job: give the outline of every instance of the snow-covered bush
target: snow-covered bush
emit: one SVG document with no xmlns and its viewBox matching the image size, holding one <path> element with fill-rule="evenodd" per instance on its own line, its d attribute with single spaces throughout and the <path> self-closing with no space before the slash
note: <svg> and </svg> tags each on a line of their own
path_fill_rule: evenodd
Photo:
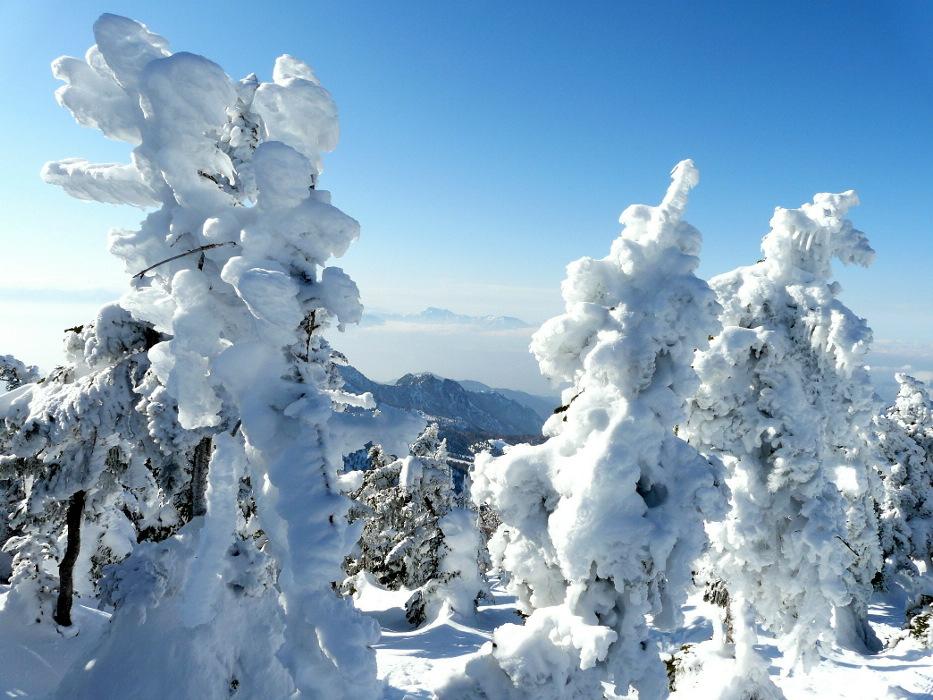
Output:
<svg viewBox="0 0 933 700">
<path fill-rule="evenodd" d="M 698 383 L 691 365 L 695 349 L 707 346 L 707 338 L 718 331 L 718 307 L 711 289 L 695 276 L 701 235 L 682 219 L 688 194 L 699 178 L 691 161 L 683 161 L 673 170 L 673 182 L 660 206 L 631 206 L 620 216 L 625 228 L 605 259 L 584 258 L 570 265 L 563 291 L 567 312 L 546 323 L 535 335 L 531 345 L 545 375 L 572 384 L 563 394 L 564 408 L 545 424 L 546 443 L 508 447 L 502 457 L 478 456 L 473 499 L 493 505 L 503 522 L 490 544 L 494 562 L 509 574 L 509 587 L 527 618 L 524 625 L 505 625 L 495 630 L 492 648 L 469 663 L 464 674 L 451 679 L 439 692 L 441 698 L 588 699 L 603 697 L 605 681 L 621 695 L 636 687 L 642 700 L 667 697 L 667 673 L 648 629 L 648 615 L 658 627 L 676 626 L 691 578 L 691 565 L 707 543 L 702 522 L 723 517 L 725 504 L 718 468 L 676 434 L 685 419 L 685 405 Z"/>
<path fill-rule="evenodd" d="M 756 674 L 767 685 L 753 648 L 755 632 L 739 627 L 761 623 L 776 636 L 785 654 L 805 667 L 818 658 L 820 638 L 865 650 L 875 644 L 866 616 L 871 582 L 881 565 L 874 503 L 880 494 L 870 430 L 874 395 L 863 360 L 871 337 L 869 328 L 837 299 L 839 284 L 830 282 L 832 258 L 868 266 L 874 255 L 865 238 L 844 216 L 857 199 L 853 191 L 842 194 L 820 194 L 799 209 L 777 209 L 762 244 L 766 259 L 710 281 L 722 306 L 723 330 L 698 357 L 695 366 L 703 383 L 692 405 L 686 432 L 692 444 L 725 462 L 732 496 L 730 516 L 721 524 L 711 526 L 713 570 L 724 582 L 732 602 L 738 656 L 744 661 L 737 675 Z M 773 690 L 762 686 L 753 692 L 767 693 Z"/>
<path fill-rule="evenodd" d="M 131 664 L 164 629 L 179 630 L 161 643 L 155 664 L 183 656 L 200 683 L 168 691 L 160 687 L 123 687 L 122 693 L 136 697 L 209 697 L 226 682 L 248 697 L 374 698 L 379 694 L 372 647 L 379 629 L 334 591 L 348 549 L 346 479 L 337 471 L 343 456 L 371 439 L 389 445 L 412 437 L 413 420 L 392 411 L 371 412 L 372 399 L 342 393 L 330 349 L 322 334 L 334 320 L 340 326 L 358 321 L 362 310 L 354 282 L 328 259 L 341 256 L 358 235 L 358 223 L 330 203 L 330 194 L 317 188 L 322 168 L 321 152 L 335 148 L 338 132 L 335 103 L 306 63 L 287 55 L 276 60 L 271 83 L 252 75 L 235 84 L 220 67 L 202 56 L 167 51 L 167 41 L 133 20 L 105 14 L 93 26 L 96 42 L 83 59 L 63 57 L 53 63 L 54 74 L 67 83 L 56 95 L 79 123 L 134 146 L 129 164 L 97 164 L 74 158 L 47 164 L 42 176 L 76 198 L 153 208 L 137 231 L 112 230 L 110 247 L 133 277 L 133 287 L 119 302 L 138 322 L 150 325 L 160 338 L 146 353 L 152 380 L 143 390 L 152 438 L 171 441 L 159 416 L 168 411 L 181 430 L 212 437 L 210 444 L 200 440 L 203 494 L 191 504 L 192 514 L 203 512 L 156 551 L 148 546 L 110 573 L 127 595 L 112 593 L 117 615 L 92 664 L 77 664 L 61 686 L 66 697 L 93 697 L 106 675 L 118 672 L 132 681 Z M 262 556 L 270 556 L 275 585 L 249 583 L 263 558 L 243 544 L 243 502 L 261 535 Z M 230 634 L 229 621 L 259 613 L 268 621 L 257 633 Z M 197 666 L 219 644 L 233 667 Z M 264 686 L 262 676 L 286 680 Z M 165 666 L 166 684 L 177 673 Z"/>
</svg>

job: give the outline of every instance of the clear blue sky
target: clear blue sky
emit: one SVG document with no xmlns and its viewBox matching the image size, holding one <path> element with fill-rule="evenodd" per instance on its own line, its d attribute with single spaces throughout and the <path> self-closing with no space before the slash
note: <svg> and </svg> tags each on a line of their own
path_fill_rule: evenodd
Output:
<svg viewBox="0 0 933 700">
<path fill-rule="evenodd" d="M 92 43 L 91 25 L 102 11 L 140 20 L 171 42 L 170 50 L 199 52 L 221 65 L 236 80 L 253 71 L 268 81 L 275 57 L 288 52 L 310 62 L 341 108 L 342 142 L 326 159 L 322 185 L 334 192 L 334 203 L 362 222 L 364 235 L 341 264 L 358 281 L 367 306 L 411 313 L 432 304 L 462 313 L 514 315 L 536 323 L 560 311 L 559 286 L 566 263 L 584 255 L 603 257 L 618 232 L 617 215 L 631 202 L 659 202 L 675 162 L 692 157 L 702 172 L 687 217 L 705 235 L 701 275 L 710 276 L 755 261 L 774 206 L 796 207 L 819 191 L 857 190 L 863 202 L 850 216 L 879 253 L 871 270 L 839 271 L 846 303 L 871 323 L 882 350 L 912 352 L 917 369 L 933 370 L 933 234 L 927 209 L 933 187 L 933 4 L 918 2 L 555 2 L 387 2 L 380 0 L 203 3 L 4 0 L 0 7 L 0 60 L 5 67 L 1 240 L 6 265 L 0 283 L 0 352 L 28 352 L 23 337 L 60 332 L 58 314 L 69 313 L 80 323 L 94 305 L 119 293 L 126 275 L 104 250 L 107 228 L 136 225 L 140 211 L 76 202 L 37 178 L 44 161 L 69 157 L 125 162 L 129 148 L 76 125 L 55 100 L 49 62 L 61 54 L 81 56 Z"/>
</svg>

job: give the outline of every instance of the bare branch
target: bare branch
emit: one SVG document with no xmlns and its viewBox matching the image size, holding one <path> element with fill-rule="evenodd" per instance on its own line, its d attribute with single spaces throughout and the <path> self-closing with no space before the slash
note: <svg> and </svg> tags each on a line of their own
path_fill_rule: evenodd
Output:
<svg viewBox="0 0 933 700">
<path fill-rule="evenodd" d="M 215 248 L 229 245 L 234 246 L 239 245 L 233 241 L 227 241 L 220 243 L 206 244 L 177 255 L 171 257 L 154 264 L 133 276 L 134 279 L 142 279 L 146 273 L 161 265 L 192 254 Z"/>
</svg>

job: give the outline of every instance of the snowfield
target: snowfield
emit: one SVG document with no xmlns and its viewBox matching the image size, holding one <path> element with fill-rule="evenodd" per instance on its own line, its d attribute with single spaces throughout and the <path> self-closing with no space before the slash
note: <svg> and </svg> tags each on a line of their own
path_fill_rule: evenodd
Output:
<svg viewBox="0 0 933 700">
<path fill-rule="evenodd" d="M 500 585 L 493 585 L 493 602 L 480 605 L 475 617 L 452 615 L 446 610 L 435 620 L 415 630 L 405 620 L 404 604 L 410 594 L 409 590 L 389 591 L 370 580 L 355 597 L 357 607 L 380 624 L 383 634 L 375 647 L 384 700 L 430 700 L 436 687 L 492 638 L 492 631 L 499 625 L 518 621 L 514 600 Z M 904 593 L 899 589 L 887 596 L 876 596 L 870 609 L 870 620 L 878 636 L 892 646 L 875 655 L 865 656 L 842 650 L 822 650 L 819 664 L 809 674 L 789 674 L 772 640 L 761 635 L 758 647 L 771 662 L 770 675 L 789 700 L 927 700 L 933 697 L 933 650 L 923 648 L 901 630 Z M 0 586 L 0 698 L 45 698 L 53 693 L 67 668 L 93 646 L 108 623 L 109 615 L 83 605 L 76 606 L 75 618 L 79 633 L 66 638 L 50 626 L 31 624 L 5 606 L 9 586 Z M 695 670 L 679 678 L 672 700 L 712 700 L 724 677 L 731 675 L 734 660 L 715 651 L 710 640 L 718 610 L 695 593 L 686 607 L 686 626 L 659 640 L 666 655 L 686 644 L 696 645 L 686 663 Z M 122 698 L 119 678 L 111 688 L 100 688 L 100 699 Z M 142 667 L 136 671 L 142 677 L 160 670 Z"/>
</svg>

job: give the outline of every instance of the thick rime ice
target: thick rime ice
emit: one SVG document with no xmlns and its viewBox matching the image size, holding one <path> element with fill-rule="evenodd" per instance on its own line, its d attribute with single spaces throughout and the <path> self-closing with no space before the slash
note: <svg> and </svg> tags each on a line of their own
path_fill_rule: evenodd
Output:
<svg viewBox="0 0 933 700">
<path fill-rule="evenodd" d="M 872 336 L 867 325 L 836 299 L 840 286 L 830 282 L 832 258 L 867 266 L 875 256 L 864 236 L 842 217 L 858 201 L 854 193 L 816 195 L 813 202 L 795 210 L 777 209 L 762 245 L 766 258 L 757 264 L 715 278 L 710 282 L 723 307 L 723 331 L 699 354 L 695 366 L 703 382 L 692 405 L 686 432 L 691 443 L 725 462 L 732 498 L 730 514 L 724 523 L 711 525 L 713 575 L 723 582 L 732 601 L 734 625 L 761 623 L 776 636 L 784 652 L 806 667 L 818 658 L 821 638 L 865 650 L 876 642 L 866 620 L 867 599 L 881 563 L 874 503 L 880 496 L 876 454 L 870 432 L 875 399 L 863 360 Z M 753 647 L 754 635 L 737 629 L 735 641 L 746 640 L 748 647 L 735 651 L 745 672 L 766 679 Z"/>
<path fill-rule="evenodd" d="M 329 347 L 321 334 L 334 319 L 341 325 L 358 321 L 362 310 L 356 285 L 338 268 L 325 267 L 330 257 L 342 255 L 359 234 L 358 223 L 331 205 L 329 193 L 315 189 L 322 170 L 321 152 L 333 149 L 338 139 L 337 108 L 308 65 L 289 55 L 277 59 L 271 84 L 251 76 L 235 84 L 220 67 L 200 55 L 168 52 L 166 41 L 133 20 L 104 14 L 94 26 L 96 42 L 83 60 L 64 57 L 54 63 L 54 74 L 68 83 L 57 94 L 78 123 L 135 146 L 128 164 L 95 164 L 73 158 L 46 165 L 42 176 L 77 198 L 155 208 L 137 231 L 113 230 L 109 246 L 134 277 L 134 287 L 119 303 L 152 335 L 152 348 L 134 360 L 147 378 L 125 386 L 143 398 L 138 407 L 153 439 L 169 451 L 187 434 L 214 439 L 202 519 L 196 519 L 175 538 L 131 557 L 112 574 L 123 588 L 112 593 L 118 612 L 99 664 L 109 669 L 128 648 L 138 648 L 175 619 L 197 633 L 171 636 L 166 645 L 196 646 L 228 643 L 230 623 L 221 621 L 218 610 L 246 618 L 250 609 L 275 618 L 248 639 L 276 683 L 244 692 L 251 697 L 283 697 L 282 672 L 296 697 L 375 698 L 378 693 L 372 644 L 379 634 L 376 625 L 333 591 L 349 545 L 339 470 L 342 455 L 365 442 L 364 432 L 410 440 L 419 423 L 389 411 L 375 417 L 357 406 L 369 403 L 341 393 Z M 231 556 L 243 565 L 271 555 L 276 579 L 247 587 Z M 91 695 L 96 676 L 76 668 L 62 686 L 67 697 Z M 214 678 L 168 693 L 174 697 L 213 697 Z M 254 665 L 238 672 L 233 658 L 219 662 L 239 685 L 266 672 Z M 252 508 L 263 552 L 253 546 L 238 511 Z M 151 624 L 121 620 L 120 601 L 131 600 Z M 124 688 L 133 697 L 166 697 L 165 692 Z M 143 593 L 157 582 L 169 602 Z M 6 403 L 25 407 L 29 392 Z M 188 652 L 166 650 L 163 661 Z M 168 413 L 178 418 L 170 428 L 162 417 Z"/>
<path fill-rule="evenodd" d="M 473 500 L 488 503 L 501 513 L 502 525 L 489 545 L 495 562 L 509 574 L 509 586 L 527 617 L 525 625 L 504 625 L 495 631 L 492 649 L 470 662 L 464 675 L 452 679 L 438 694 L 443 698 L 602 698 L 604 681 L 624 695 L 633 686 L 643 700 L 667 696 L 668 682 L 655 642 L 649 637 L 647 616 L 663 628 L 677 624 L 690 580 L 691 565 L 707 543 L 702 522 L 723 517 L 725 502 L 717 465 L 708 461 L 676 434 L 685 419 L 685 404 L 698 385 L 691 363 L 694 354 L 718 328 L 716 295 L 695 275 L 700 234 L 682 219 L 689 189 L 699 180 L 691 161 L 683 161 L 672 172 L 673 181 L 660 207 L 630 206 L 619 219 L 626 226 L 605 259 L 582 259 L 570 265 L 563 289 L 567 312 L 544 324 L 531 344 L 545 374 L 573 383 L 563 394 L 563 408 L 545 424 L 546 443 L 510 447 L 502 457 L 478 456 Z"/>
</svg>

